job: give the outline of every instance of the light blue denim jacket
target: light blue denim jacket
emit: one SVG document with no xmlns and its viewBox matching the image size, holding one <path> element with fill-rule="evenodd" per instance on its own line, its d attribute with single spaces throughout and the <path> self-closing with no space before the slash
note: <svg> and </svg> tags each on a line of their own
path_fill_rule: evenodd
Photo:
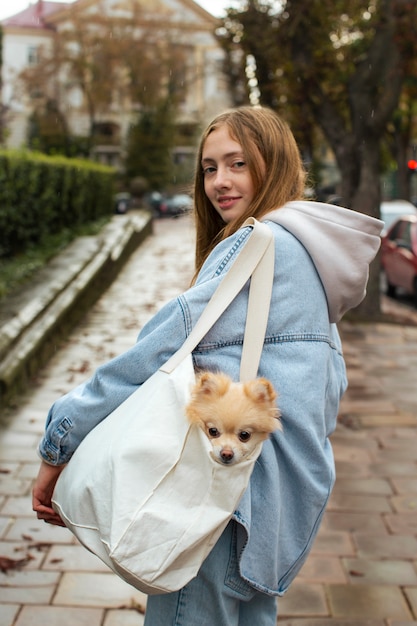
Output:
<svg viewBox="0 0 417 626">
<path fill-rule="evenodd" d="M 330 278 L 319 274 L 300 232 L 296 237 L 279 223 L 279 209 L 264 220 L 273 230 L 275 241 L 275 277 L 269 318 L 259 375 L 270 379 L 278 392 L 283 428 L 266 441 L 254 469 L 249 486 L 234 515 L 238 530 L 237 539 L 241 576 L 256 588 L 270 594 L 283 594 L 304 562 L 315 537 L 335 479 L 333 455 L 328 437 L 335 428 L 340 399 L 347 385 L 343 356 L 336 325 L 328 320 L 333 317 L 325 289 L 337 289 L 337 276 L 332 276 L 331 258 L 327 259 Z M 67 462 L 84 436 L 159 368 L 184 342 L 215 289 L 242 249 L 251 233 L 251 227 L 245 227 L 216 246 L 205 263 L 194 286 L 179 297 L 167 303 L 142 329 L 135 346 L 98 369 L 92 378 L 60 399 L 52 406 L 47 419 L 46 431 L 39 448 L 40 455 L 48 463 L 59 465 Z M 246 286 L 193 352 L 195 366 L 204 369 L 221 370 L 238 380 L 248 290 Z M 365 221 L 364 230 L 369 230 L 368 260 L 363 264 L 365 268 L 378 249 L 378 220 Z M 353 233 L 349 245 L 343 230 L 343 250 L 345 267 L 351 257 L 351 269 L 356 262 L 358 236 Z M 290 220 L 305 222 L 305 207 L 289 204 Z M 348 299 L 351 303 L 362 299 L 367 276 L 354 288 L 361 293 Z M 318 203 L 309 203 L 307 213 L 310 209 L 323 210 Z M 318 247 L 325 257 L 326 241 L 320 241 Z M 347 297 L 342 292 L 338 301 Z"/>
</svg>

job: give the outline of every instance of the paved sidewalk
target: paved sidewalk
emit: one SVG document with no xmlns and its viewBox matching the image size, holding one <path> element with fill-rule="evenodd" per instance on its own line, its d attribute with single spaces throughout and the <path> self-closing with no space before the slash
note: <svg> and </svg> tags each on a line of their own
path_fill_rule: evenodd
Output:
<svg viewBox="0 0 417 626">
<path fill-rule="evenodd" d="M 397 325 L 353 326 L 345 321 L 341 326 L 351 385 L 342 403 L 339 423 L 333 439 L 338 475 L 337 484 L 312 553 L 298 578 L 286 596 L 279 600 L 279 625 L 284 626 L 417 626 L 417 326 Z M 185 217 L 178 220 L 155 222 L 155 236 L 150 236 L 133 255 L 114 283 L 34 381 L 32 387 L 15 408 L 8 411 L 0 432 L 0 626 L 141 626 L 147 598 L 110 573 L 98 559 L 79 546 L 66 529 L 50 526 L 38 521 L 31 511 L 30 488 L 38 467 L 36 448 L 49 406 L 59 395 L 72 388 L 92 372 L 97 365 L 132 345 L 139 329 L 160 306 L 187 286 L 193 266 L 192 226 Z"/>
</svg>

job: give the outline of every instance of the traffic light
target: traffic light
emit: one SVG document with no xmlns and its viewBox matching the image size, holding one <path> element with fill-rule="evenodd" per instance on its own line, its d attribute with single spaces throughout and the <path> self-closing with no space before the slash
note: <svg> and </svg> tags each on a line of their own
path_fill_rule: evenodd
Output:
<svg viewBox="0 0 417 626">
<path fill-rule="evenodd" d="M 408 169 L 414 172 L 417 172 L 417 160 L 413 159 L 410 159 L 408 162 Z"/>
</svg>

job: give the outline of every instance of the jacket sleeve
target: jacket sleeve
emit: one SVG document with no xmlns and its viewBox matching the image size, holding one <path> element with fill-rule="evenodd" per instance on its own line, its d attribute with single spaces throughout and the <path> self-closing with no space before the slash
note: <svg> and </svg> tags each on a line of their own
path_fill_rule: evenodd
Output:
<svg viewBox="0 0 417 626">
<path fill-rule="evenodd" d="M 73 453 L 86 434 L 134 392 L 136 388 L 151 376 L 184 342 L 186 335 L 186 324 L 180 299 L 175 299 L 166 304 L 144 327 L 135 345 L 127 351 L 99 367 L 90 379 L 80 385 L 56 401 L 52 406 L 47 417 L 45 433 L 39 445 L 39 453 L 42 459 L 53 465 L 60 465 L 68 462 Z"/>
</svg>

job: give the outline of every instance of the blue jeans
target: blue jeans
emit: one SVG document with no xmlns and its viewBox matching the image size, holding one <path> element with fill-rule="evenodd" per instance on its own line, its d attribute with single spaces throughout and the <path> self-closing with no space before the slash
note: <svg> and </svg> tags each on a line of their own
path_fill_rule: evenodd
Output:
<svg viewBox="0 0 417 626">
<path fill-rule="evenodd" d="M 265 626 L 276 626 L 277 618 L 277 599 L 255 590 L 240 577 L 236 549 L 235 522 L 230 522 L 217 543 L 203 564 L 197 577 L 178 592 L 148 597 L 144 626 L 205 626 Z"/>
</svg>

